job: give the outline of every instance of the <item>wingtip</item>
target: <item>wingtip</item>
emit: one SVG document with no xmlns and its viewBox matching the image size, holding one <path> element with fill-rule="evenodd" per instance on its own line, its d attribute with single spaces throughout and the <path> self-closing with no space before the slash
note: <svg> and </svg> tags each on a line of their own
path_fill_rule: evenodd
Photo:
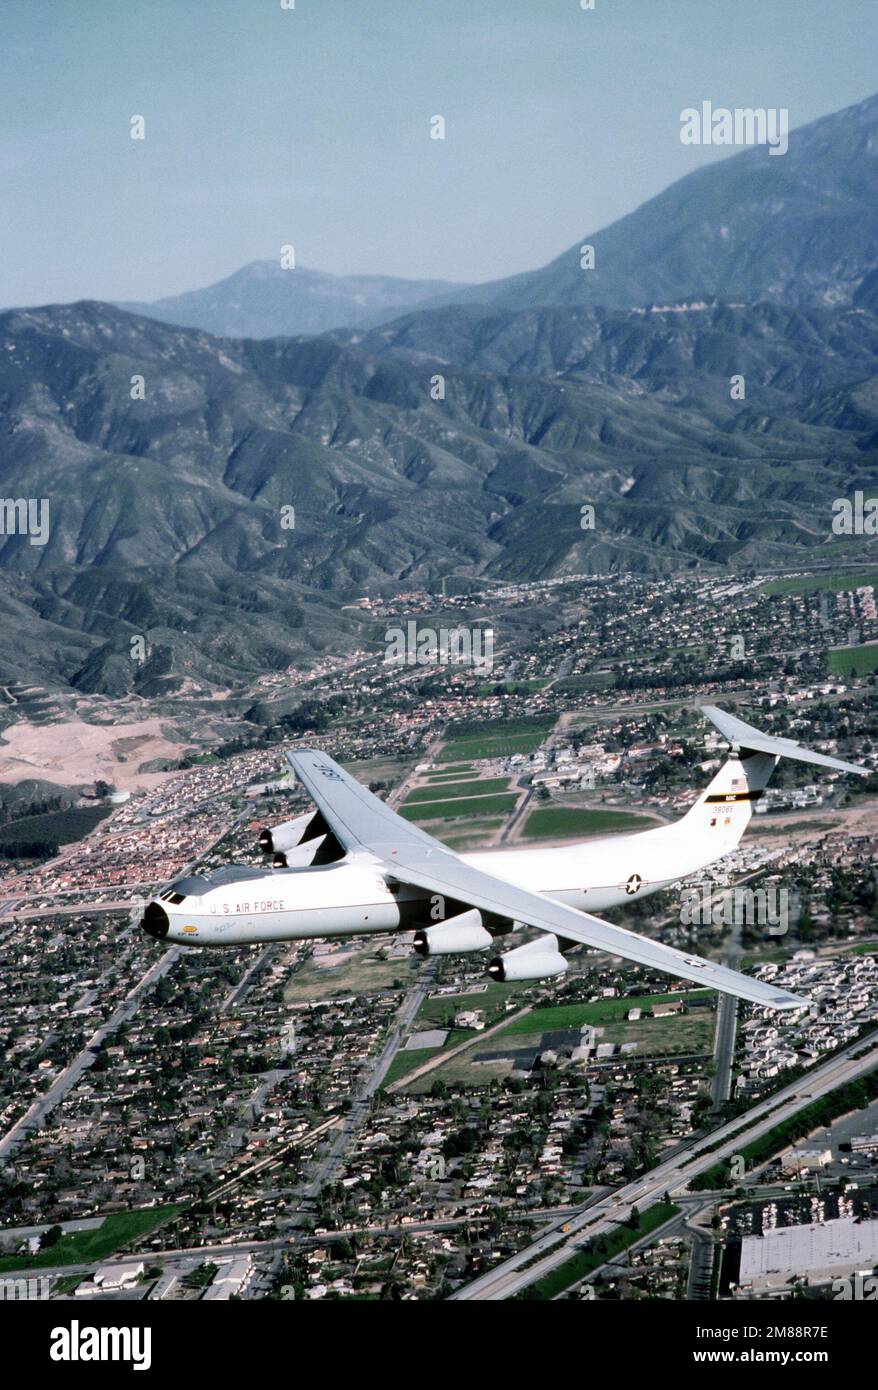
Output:
<svg viewBox="0 0 878 1390">
<path fill-rule="evenodd" d="M 791 993 L 783 992 L 776 996 L 769 1006 L 778 1010 L 789 1011 L 811 1007 L 811 1001 Z"/>
</svg>

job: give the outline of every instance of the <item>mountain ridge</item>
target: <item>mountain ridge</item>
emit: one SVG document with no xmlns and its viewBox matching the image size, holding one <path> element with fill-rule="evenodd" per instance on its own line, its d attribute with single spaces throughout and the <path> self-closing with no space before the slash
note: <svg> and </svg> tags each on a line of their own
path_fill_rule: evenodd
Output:
<svg viewBox="0 0 878 1390">
<path fill-rule="evenodd" d="M 369 639 L 369 621 L 342 606 L 362 595 L 438 587 L 446 576 L 526 581 L 569 573 L 753 566 L 768 552 L 776 563 L 847 557 L 851 546 L 831 534 L 831 500 L 878 481 L 875 353 L 878 319 L 864 310 L 727 309 L 689 315 L 553 310 L 493 317 L 507 357 L 484 363 L 485 346 L 457 334 L 454 361 L 444 363 L 445 400 L 431 398 L 434 362 L 393 349 L 394 335 L 408 343 L 413 324 L 379 332 L 381 352 L 329 336 L 263 340 L 221 339 L 88 302 L 0 314 L 0 394 L 5 446 L 0 458 L 0 495 L 51 498 L 52 524 L 46 546 L 31 546 L 24 535 L 0 536 L 0 609 L 9 638 L 0 654 L 0 680 L 55 680 L 83 690 L 158 695 L 189 681 L 227 685 Z M 743 360 L 753 353 L 752 382 L 745 402 L 728 397 L 728 354 Z M 140 666 L 130 660 L 130 637 L 145 635 L 150 658 Z M 584 502 L 597 507 L 595 531 L 580 528 Z M 438 311 L 467 319 L 478 337 L 481 311 Z M 763 370 L 782 341 L 786 357 L 773 374 Z M 134 374 L 144 377 L 145 400 L 131 400 Z M 285 533 L 280 515 L 295 508 L 295 528 Z M 583 330 L 594 336 L 590 354 L 579 351 Z"/>
<path fill-rule="evenodd" d="M 417 303 L 465 288 L 440 280 L 416 280 L 380 275 L 335 275 L 304 267 L 284 270 L 278 261 L 256 260 L 209 286 L 147 303 L 122 302 L 115 306 L 134 314 L 184 326 L 199 328 L 218 336 L 245 337 L 293 336 L 304 333 L 321 333 L 336 327 L 382 321 Z"/>
<path fill-rule="evenodd" d="M 129 311 L 226 336 L 288 336 L 348 327 L 368 328 L 397 317 L 400 312 L 458 303 L 510 309 L 586 305 L 623 309 L 701 298 L 785 303 L 802 308 L 868 301 L 874 307 L 878 266 L 878 98 L 878 94 L 790 131 L 788 153 L 772 157 L 765 146 L 754 146 L 692 171 L 618 220 L 590 233 L 542 267 L 479 284 L 451 285 L 374 276 L 330 276 L 314 270 L 283 270 L 274 262 L 254 262 L 211 286 L 148 304 L 120 304 Z M 597 262 L 592 270 L 580 269 L 580 245 L 593 245 Z"/>
</svg>

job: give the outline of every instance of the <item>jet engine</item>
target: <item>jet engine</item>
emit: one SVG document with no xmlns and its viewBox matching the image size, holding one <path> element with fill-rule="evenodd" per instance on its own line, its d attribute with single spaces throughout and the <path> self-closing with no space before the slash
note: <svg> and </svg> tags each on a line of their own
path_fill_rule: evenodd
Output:
<svg viewBox="0 0 878 1390">
<path fill-rule="evenodd" d="M 485 949 L 493 945 L 493 936 L 484 928 L 481 911 L 473 908 L 434 926 L 418 930 L 414 938 L 414 950 L 422 956 L 431 956 L 471 952 Z"/>
<path fill-rule="evenodd" d="M 319 857 L 323 848 L 327 843 L 327 838 L 324 834 L 314 839 L 310 839 L 284 852 L 279 852 L 274 855 L 273 862 L 273 867 L 277 868 L 288 867 L 307 867 L 319 862 Z"/>
<path fill-rule="evenodd" d="M 553 935 L 546 935 L 494 958 L 487 967 L 488 973 L 495 981 L 502 982 L 548 978 L 565 973 L 569 964 L 559 949 L 557 937 Z"/>
<path fill-rule="evenodd" d="M 265 854 L 281 854 L 298 846 L 305 838 L 310 822 L 316 818 L 313 810 L 272 828 L 266 828 L 261 831 L 258 838 L 258 848 Z"/>
</svg>

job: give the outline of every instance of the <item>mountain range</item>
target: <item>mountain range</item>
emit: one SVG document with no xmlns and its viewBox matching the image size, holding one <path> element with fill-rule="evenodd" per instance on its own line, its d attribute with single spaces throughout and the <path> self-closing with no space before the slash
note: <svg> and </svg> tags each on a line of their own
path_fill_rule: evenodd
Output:
<svg viewBox="0 0 878 1390">
<path fill-rule="evenodd" d="M 0 497 L 49 498 L 52 520 L 46 545 L 0 534 L 0 686 L 26 681 L 117 695 L 133 690 L 151 697 L 200 685 L 225 686 L 381 635 L 352 603 L 365 592 L 389 594 L 455 577 L 521 580 L 567 573 L 798 564 L 866 556 L 875 542 L 832 535 L 832 500 L 878 484 L 878 332 L 874 178 L 876 99 L 794 133 L 783 159 L 756 149 L 701 170 L 605 233 L 594 239 L 603 282 L 564 263 L 478 292 L 463 288 L 421 297 L 416 282 L 380 282 L 362 319 L 316 336 L 221 336 L 92 301 L 0 314 Z M 663 225 L 670 260 L 645 250 Z M 243 272 L 237 313 L 255 314 Z M 716 225 L 728 229 L 728 256 L 717 260 Z M 146 660 L 131 661 L 131 638 L 146 638 Z M 582 505 L 595 506 L 595 529 L 582 530 Z M 747 383 L 742 400 L 730 391 L 732 376 Z M 269 308 L 273 274 L 260 278 Z"/>
<path fill-rule="evenodd" d="M 336 327 L 380 323 L 427 300 L 454 300 L 465 287 L 442 281 L 412 280 L 376 275 L 337 276 L 304 267 L 282 268 L 279 262 L 254 261 L 213 286 L 148 303 L 121 303 L 118 307 L 165 322 L 202 329 L 221 336 L 265 338 L 320 333 Z"/>
<path fill-rule="evenodd" d="M 696 170 L 609 227 L 586 231 L 580 241 L 541 269 L 483 284 L 460 285 L 372 276 L 331 276 L 307 269 L 285 270 L 269 260 L 252 263 L 218 284 L 170 299 L 120 306 L 158 319 L 228 336 L 266 337 L 318 332 L 341 327 L 371 327 L 409 309 L 455 303 L 477 303 L 514 310 L 544 306 L 588 305 L 625 308 L 718 298 L 732 302 L 768 301 L 800 307 L 856 303 L 863 292 L 874 309 L 878 272 L 878 95 L 790 132 L 788 153 L 772 157 L 765 146 L 756 146 Z M 594 246 L 595 269 L 581 269 L 580 246 Z"/>
</svg>

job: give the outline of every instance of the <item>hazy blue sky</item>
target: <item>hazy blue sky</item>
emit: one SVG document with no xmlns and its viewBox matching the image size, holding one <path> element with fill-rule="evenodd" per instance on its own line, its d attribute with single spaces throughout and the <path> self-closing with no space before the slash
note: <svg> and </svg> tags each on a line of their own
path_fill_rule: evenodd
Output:
<svg viewBox="0 0 878 1390">
<path fill-rule="evenodd" d="M 598 0 L 592 13 L 573 0 L 297 0 L 294 11 L 282 11 L 279 0 L 3 0 L 0 4 L 0 306 L 79 298 L 146 299 L 208 284 L 253 259 L 276 257 L 283 242 L 295 244 L 298 263 L 326 270 L 481 280 L 539 266 L 722 150 L 681 145 L 679 111 L 706 98 L 718 105 L 787 106 L 793 127 L 862 99 L 876 90 L 877 0 Z M 441 113 L 448 121 L 445 142 L 429 139 L 429 118 Z M 146 117 L 146 141 L 129 139 L 131 115 Z"/>
</svg>

